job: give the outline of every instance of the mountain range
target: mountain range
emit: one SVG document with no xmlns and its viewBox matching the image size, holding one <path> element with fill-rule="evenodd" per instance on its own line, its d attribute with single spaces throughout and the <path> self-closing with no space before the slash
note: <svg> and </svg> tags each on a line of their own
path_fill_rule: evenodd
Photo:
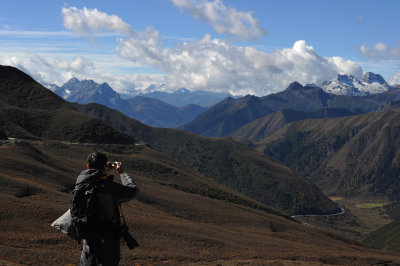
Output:
<svg viewBox="0 0 400 266">
<path fill-rule="evenodd" d="M 290 214 L 307 213 L 331 213 L 337 211 L 338 207 L 330 200 L 313 184 L 295 172 L 275 160 L 231 139 L 210 139 L 198 136 L 184 131 L 149 127 L 116 111 L 103 105 L 93 104 L 82 105 L 75 103 L 68 103 L 37 83 L 27 75 L 17 69 L 9 67 L 2 67 L 0 76 L 1 96 L 1 104 L 6 107 L 2 125 L 1 129 L 7 137 L 19 138 L 63 140 L 70 142 L 95 142 L 98 137 L 100 143 L 124 143 L 128 144 L 137 141 L 146 143 L 155 149 L 193 168 L 208 177 L 258 201 Z M 26 114 L 26 118 L 20 114 Z"/>
<path fill-rule="evenodd" d="M 171 105 L 179 107 L 190 104 L 200 105 L 204 108 L 208 108 L 217 103 L 228 97 L 235 97 L 228 93 L 223 93 L 204 91 L 199 90 L 197 91 L 191 91 L 187 89 L 183 88 L 171 92 L 156 90 L 160 88 L 153 85 L 150 85 L 144 92 L 140 92 L 137 96 L 141 96 L 146 97 L 157 99 L 165 102 Z M 132 96 L 126 94 L 125 98 L 132 97 Z"/>
<path fill-rule="evenodd" d="M 383 93 L 356 97 L 352 96 L 338 95 L 327 93 L 321 88 L 309 85 L 304 86 L 294 81 L 286 90 L 275 94 L 271 94 L 263 97 L 249 96 L 237 99 L 229 98 L 215 105 L 204 112 L 197 117 L 191 122 L 181 127 L 182 129 L 205 136 L 214 137 L 218 137 L 227 136 L 248 123 L 282 109 L 289 109 L 294 111 L 309 112 L 320 112 L 321 115 L 325 113 L 329 118 L 334 112 L 338 115 L 346 115 L 370 112 L 382 109 L 386 106 L 396 104 L 400 97 L 400 89 L 393 89 Z M 331 109 L 342 110 L 342 112 L 328 111 L 322 111 L 322 109 Z"/>
<path fill-rule="evenodd" d="M 129 99 L 124 99 L 106 83 L 99 84 L 91 80 L 80 80 L 73 78 L 60 87 L 56 86 L 49 86 L 54 92 L 65 100 L 71 102 L 75 102 L 83 104 L 95 102 L 117 110 L 133 118 L 152 126 L 174 128 L 190 121 L 206 109 L 198 105 L 191 104 L 179 107 L 176 107 L 159 100 L 147 97 L 139 96 Z"/>
</svg>

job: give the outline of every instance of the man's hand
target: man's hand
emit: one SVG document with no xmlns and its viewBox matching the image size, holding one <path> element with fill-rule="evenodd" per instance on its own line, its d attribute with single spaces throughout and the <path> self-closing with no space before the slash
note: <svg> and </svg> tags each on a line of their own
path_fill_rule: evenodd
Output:
<svg viewBox="0 0 400 266">
<path fill-rule="evenodd" d="M 114 166 L 113 164 L 115 170 L 118 174 L 122 174 L 124 171 L 124 169 L 121 163 L 122 162 L 114 162 Z"/>
</svg>

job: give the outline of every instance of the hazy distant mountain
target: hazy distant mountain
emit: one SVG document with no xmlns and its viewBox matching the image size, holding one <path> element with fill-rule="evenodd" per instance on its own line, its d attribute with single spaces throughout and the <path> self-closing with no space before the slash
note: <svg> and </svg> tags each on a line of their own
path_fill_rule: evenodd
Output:
<svg viewBox="0 0 400 266">
<path fill-rule="evenodd" d="M 169 127 L 174 128 L 189 122 L 206 109 L 196 105 L 189 105 L 182 107 L 176 107 L 168 104 L 160 100 L 151 99 L 147 97 L 142 97 L 138 96 L 128 100 L 122 99 L 119 94 L 110 87 L 107 83 L 99 84 L 91 80 L 80 80 L 73 78 L 60 87 L 52 85 L 48 85 L 54 92 L 64 99 L 70 102 L 76 102 L 81 104 L 94 103 L 98 103 L 117 110 L 127 115 L 151 126 L 162 127 Z"/>
<path fill-rule="evenodd" d="M 319 85 L 324 91 L 335 94 L 339 95 L 358 96 L 363 96 L 373 94 L 381 93 L 390 90 L 391 88 L 386 82 L 380 74 L 375 74 L 371 72 L 366 72 L 361 80 L 356 79 L 353 75 L 343 75 L 339 74 L 333 79 L 329 81 L 324 82 Z"/>
<path fill-rule="evenodd" d="M 157 91 L 158 90 L 152 91 L 150 87 L 150 92 L 139 94 L 140 96 L 158 99 L 167 103 L 174 106 L 178 106 L 178 107 L 190 104 L 194 104 L 199 105 L 206 108 L 211 106 L 219 102 L 228 97 L 234 97 L 228 93 L 218 93 L 206 91 L 191 91 L 184 88 L 177 90 L 173 92 Z"/>
<path fill-rule="evenodd" d="M 390 102 L 400 99 L 400 90 L 392 90 L 384 93 L 361 97 L 338 95 L 327 93 L 320 88 L 313 86 L 303 86 L 295 81 L 284 91 L 262 97 L 248 96 L 237 99 L 229 98 L 215 105 L 200 115 L 191 122 L 183 126 L 182 129 L 206 136 L 215 137 L 227 136 L 246 124 L 250 122 L 279 110 L 286 109 L 305 112 L 314 112 L 320 109 L 332 108 L 344 110 L 343 115 L 350 113 L 360 113 L 373 111 L 379 109 L 384 105 Z"/>
<path fill-rule="evenodd" d="M 173 128 L 189 122 L 194 118 L 204 111 L 205 109 L 198 105 L 187 105 L 180 107 L 176 107 L 159 100 L 151 98 L 139 96 L 137 96 L 131 99 L 126 100 L 131 108 L 130 111 L 130 116 L 150 126 L 163 127 Z"/>
</svg>

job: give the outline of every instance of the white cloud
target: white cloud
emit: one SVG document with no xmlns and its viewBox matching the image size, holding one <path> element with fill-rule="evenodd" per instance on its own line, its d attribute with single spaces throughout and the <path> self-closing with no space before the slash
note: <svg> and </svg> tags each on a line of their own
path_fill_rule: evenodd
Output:
<svg viewBox="0 0 400 266">
<path fill-rule="evenodd" d="M 400 58 L 400 47 L 398 47 L 390 46 L 382 42 L 375 43 L 372 49 L 369 48 L 365 45 L 361 45 L 359 49 L 361 53 L 372 59 L 377 61 L 382 60 L 391 60 L 389 59 L 399 60 Z"/>
<path fill-rule="evenodd" d="M 0 65 L 6 65 L 15 67 L 26 73 L 42 84 L 55 84 L 60 86 L 72 78 L 75 77 L 81 80 L 91 79 L 98 83 L 108 82 L 115 91 L 122 93 L 133 93 L 133 89 L 144 89 L 153 84 L 162 84 L 168 81 L 166 76 L 162 74 L 122 74 L 108 73 L 95 71 L 93 62 L 82 57 L 77 57 L 69 60 L 64 58 L 49 56 L 44 57 L 36 54 L 16 54 L 14 55 L 0 54 Z"/>
<path fill-rule="evenodd" d="M 105 31 L 114 31 L 123 32 L 126 36 L 118 40 L 116 52 L 120 59 L 112 56 L 81 56 L 77 57 L 52 55 L 10 54 L 0 53 L 0 64 L 15 66 L 26 72 L 40 82 L 61 85 L 73 77 L 81 79 L 92 79 L 99 83 L 107 82 L 118 92 L 127 92 L 134 89 L 143 89 L 152 84 L 164 84 L 168 87 L 173 88 L 185 87 L 194 90 L 198 89 L 214 91 L 229 91 L 234 94 L 255 94 L 259 96 L 281 91 L 295 80 L 303 84 L 312 83 L 318 83 L 332 78 L 338 73 L 351 74 L 359 78 L 362 74 L 362 69 L 354 62 L 346 60 L 340 57 L 324 57 L 318 54 L 314 48 L 301 40 L 294 43 L 292 47 L 270 52 L 265 52 L 249 46 L 237 46 L 226 40 L 214 39 L 207 34 L 201 39 L 193 41 L 189 40 L 174 47 L 164 47 L 162 38 L 157 30 L 150 28 L 134 34 L 130 27 L 119 18 L 94 10 L 72 8 L 63 8 L 64 18 L 78 16 L 84 23 L 66 23 L 70 29 L 81 34 L 101 34 Z M 118 65 L 129 69 L 144 65 L 152 67 L 163 72 L 163 74 L 122 74 L 118 70 Z M 113 17 L 115 22 L 108 24 L 102 24 L 103 19 Z M 92 25 L 93 21 L 98 21 L 97 26 Z"/>
<path fill-rule="evenodd" d="M 86 59 L 81 57 L 76 57 L 75 59 L 71 61 L 69 60 L 64 60 L 60 59 L 59 62 L 56 63 L 60 68 L 67 71 L 82 72 L 86 72 L 90 70 L 94 70 L 94 64 Z"/>
<path fill-rule="evenodd" d="M 55 37 L 70 37 L 74 34 L 73 33 L 66 31 L 44 31 L 24 30 L 18 30 L 4 29 L 0 29 L 0 36 L 13 36 L 27 38 L 37 38 L 50 37 L 48 36 Z"/>
<path fill-rule="evenodd" d="M 64 20 L 67 27 L 79 33 L 89 33 L 113 30 L 125 33 L 125 37 L 118 40 L 116 51 L 120 58 L 128 60 L 135 63 L 144 64 L 155 68 L 165 73 L 161 79 L 171 88 L 185 87 L 189 89 L 199 89 L 215 91 L 229 91 L 233 93 L 245 92 L 253 94 L 262 95 L 283 90 L 294 80 L 304 84 L 313 82 L 318 83 L 332 78 L 339 73 L 345 73 L 354 75 L 358 77 L 362 76 L 362 69 L 355 63 L 339 57 L 326 58 L 319 55 L 312 46 L 308 46 L 305 41 L 296 41 L 292 47 L 268 53 L 246 46 L 237 46 L 227 41 L 211 38 L 208 34 L 199 40 L 185 42 L 173 48 L 163 46 L 163 40 L 158 31 L 150 27 L 143 31 L 132 33 L 131 27 L 115 16 L 110 16 L 97 10 L 79 9 L 73 7 L 63 9 Z M 187 9 L 201 17 L 210 21 L 223 32 L 229 34 L 240 34 L 244 32 L 251 32 L 259 27 L 249 12 L 240 12 L 226 7 L 218 0 L 212 2 L 192 0 L 174 0 L 174 4 Z M 121 85 L 125 83 L 132 85 L 132 81 L 126 83 L 122 77 L 114 83 Z M 224 31 L 224 26 L 234 29 L 229 33 Z M 134 83 L 136 89 L 147 82 Z M 115 22 L 107 24 L 106 21 L 111 18 Z M 224 17 L 225 21 L 220 21 L 217 17 Z"/>
<path fill-rule="evenodd" d="M 251 12 L 238 11 L 233 8 L 225 6 L 221 0 L 215 0 L 211 2 L 203 0 L 171 0 L 175 5 L 182 9 L 190 12 L 194 16 L 210 23 L 219 34 L 225 34 L 238 37 L 247 40 L 258 38 L 268 33 L 258 25 L 258 20 L 254 18 Z"/>
<path fill-rule="evenodd" d="M 236 46 L 228 42 L 217 39 L 211 39 L 210 35 L 205 35 L 202 39 L 194 42 L 187 42 L 177 48 L 163 48 L 162 39 L 156 30 L 148 29 L 140 34 L 141 38 L 132 37 L 125 39 L 121 39 L 116 50 L 120 57 L 137 62 L 148 64 L 163 71 L 169 75 L 169 85 L 173 87 L 184 87 L 192 89 L 200 89 L 220 91 L 229 90 L 233 93 L 246 91 L 253 94 L 262 95 L 283 90 L 294 80 L 304 84 L 313 82 L 318 83 L 332 78 L 339 73 L 347 73 L 358 77 L 362 76 L 362 69 L 355 63 L 339 57 L 326 58 L 319 55 L 312 46 L 308 46 L 305 41 L 298 41 L 294 43 L 293 47 L 269 53 L 258 50 L 253 47 Z"/>
<path fill-rule="evenodd" d="M 90 71 L 94 69 L 93 63 L 80 56 L 70 60 L 64 59 L 57 57 L 46 58 L 36 54 L 20 54 L 11 56 L 6 54 L 0 56 L 0 65 L 6 65 L 13 66 L 25 72 L 34 78 L 34 79 L 43 84 L 54 84 L 61 85 L 73 77 L 81 77 L 87 75 Z"/>
<path fill-rule="evenodd" d="M 85 6 L 82 10 L 75 7 L 64 7 L 62 10 L 64 21 L 64 25 L 67 29 L 71 30 L 80 35 L 99 33 L 106 31 L 113 31 L 127 35 L 133 34 L 133 32 L 128 24 L 122 21 L 122 19 L 115 15 L 109 15 L 105 13 L 101 12 L 96 9 L 87 9 Z"/>
<path fill-rule="evenodd" d="M 393 76 L 391 76 L 388 82 L 389 84 L 394 85 L 400 85 L 400 72 L 395 73 Z"/>
</svg>

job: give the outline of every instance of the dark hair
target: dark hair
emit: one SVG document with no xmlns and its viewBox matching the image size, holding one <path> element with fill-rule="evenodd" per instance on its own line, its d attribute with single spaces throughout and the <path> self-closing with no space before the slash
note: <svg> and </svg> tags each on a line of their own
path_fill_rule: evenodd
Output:
<svg viewBox="0 0 400 266">
<path fill-rule="evenodd" d="M 87 163 L 89 164 L 89 168 L 91 169 L 95 169 L 102 170 L 108 160 L 106 155 L 101 153 L 96 152 L 89 155 L 87 159 Z"/>
</svg>

